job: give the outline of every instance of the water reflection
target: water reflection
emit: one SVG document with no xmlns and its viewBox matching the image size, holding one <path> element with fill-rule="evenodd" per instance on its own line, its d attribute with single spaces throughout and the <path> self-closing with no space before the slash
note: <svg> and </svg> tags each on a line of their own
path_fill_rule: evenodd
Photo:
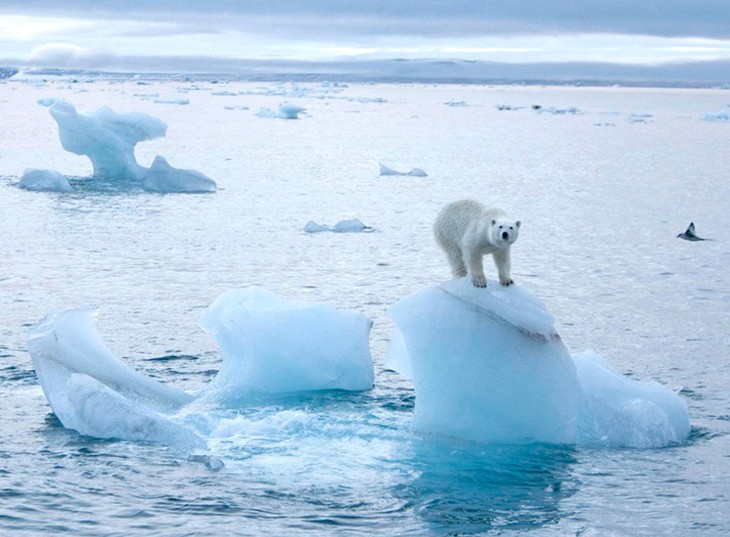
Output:
<svg viewBox="0 0 730 537">
<path fill-rule="evenodd" d="M 407 496 L 414 512 L 436 534 L 476 534 L 495 529 L 510 530 L 530 530 L 556 522 L 564 515 L 560 507 L 560 502 L 574 494 L 578 485 L 570 469 L 576 461 L 574 450 L 568 446 L 531 445 L 525 446 L 485 446 L 473 444 L 456 444 L 424 438 L 416 443 L 412 468 L 419 476 L 399 491 L 399 495 Z"/>
</svg>

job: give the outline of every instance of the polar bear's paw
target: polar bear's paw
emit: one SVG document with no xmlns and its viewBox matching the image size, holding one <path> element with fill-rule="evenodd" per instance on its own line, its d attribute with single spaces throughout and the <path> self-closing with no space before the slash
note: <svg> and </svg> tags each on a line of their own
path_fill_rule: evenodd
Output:
<svg viewBox="0 0 730 537">
<path fill-rule="evenodd" d="M 514 282 L 512 279 L 508 278 L 500 278 L 500 284 L 503 286 L 509 286 L 515 283 Z"/>
<path fill-rule="evenodd" d="M 481 275 L 472 275 L 471 280 L 474 286 L 476 287 L 483 288 L 487 287 L 487 282 L 486 278 L 483 274 Z"/>
</svg>

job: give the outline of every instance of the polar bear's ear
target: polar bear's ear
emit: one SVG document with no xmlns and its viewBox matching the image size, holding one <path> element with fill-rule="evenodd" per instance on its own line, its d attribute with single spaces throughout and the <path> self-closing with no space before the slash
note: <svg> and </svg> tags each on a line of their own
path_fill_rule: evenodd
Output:
<svg viewBox="0 0 730 537">
<path fill-rule="evenodd" d="M 491 223 L 492 226 L 496 224 L 496 220 L 494 218 L 493 220 L 492 218 Z"/>
<path fill-rule="evenodd" d="M 520 222 L 519 220 L 515 222 L 515 226 L 518 228 L 519 228 L 521 224 L 521 220 Z"/>
</svg>

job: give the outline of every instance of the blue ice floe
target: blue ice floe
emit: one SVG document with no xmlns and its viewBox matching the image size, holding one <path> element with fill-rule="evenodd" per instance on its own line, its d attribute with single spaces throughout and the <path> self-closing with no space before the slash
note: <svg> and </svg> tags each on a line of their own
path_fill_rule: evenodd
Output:
<svg viewBox="0 0 730 537">
<path fill-rule="evenodd" d="M 593 353 L 571 355 L 554 329 L 553 318 L 538 299 L 519 286 L 503 287 L 491 281 L 486 289 L 476 289 L 465 277 L 425 289 L 391 306 L 390 315 L 398 325 L 389 356 L 390 367 L 412 378 L 416 396 L 414 427 L 423 433 L 450 436 L 486 443 L 519 443 L 544 442 L 618 447 L 657 448 L 686 442 L 690 431 L 687 404 L 678 394 L 657 383 L 632 380 L 616 373 L 604 359 Z"/>
<path fill-rule="evenodd" d="M 342 220 L 331 226 L 324 224 L 319 224 L 313 221 L 308 221 L 304 228 L 305 233 L 318 233 L 323 232 L 346 233 L 373 232 L 375 229 L 362 223 L 358 218 L 352 219 Z"/>
<path fill-rule="evenodd" d="M 372 322 L 359 312 L 339 310 L 326 304 L 306 304 L 289 302 L 264 289 L 256 287 L 229 291 L 219 296 L 200 318 L 200 326 L 218 341 L 222 354 L 221 368 L 210 384 L 195 396 L 140 374 L 114 356 L 102 340 L 96 327 L 95 309 L 73 309 L 51 313 L 30 329 L 27 346 L 42 389 L 54 412 L 64 427 L 92 437 L 163 443 L 191 450 L 205 448 L 205 435 L 196 428 L 189 403 L 200 401 L 224 404 L 249 398 L 305 391 L 336 390 L 362 391 L 372 388 L 374 380 L 373 366 L 368 344 Z"/>
<path fill-rule="evenodd" d="M 140 189 L 155 192 L 211 192 L 216 190 L 215 182 L 197 171 L 172 168 L 163 157 L 158 156 L 149 169 L 137 163 L 134 153 L 137 143 L 166 135 L 167 126 L 163 121 L 141 112 L 121 114 L 106 106 L 91 114 L 80 114 L 71 103 L 60 100 L 40 100 L 41 105 L 50 105 L 50 113 L 58 124 L 60 141 L 64 149 L 73 153 L 86 156 L 90 159 L 93 167 L 93 177 L 85 182 L 91 189 L 110 190 L 133 190 Z M 18 185 L 31 190 L 74 191 L 73 185 L 59 173 L 52 170 L 28 170 Z"/>
<path fill-rule="evenodd" d="M 691 432 L 686 401 L 675 392 L 655 382 L 636 381 L 619 374 L 599 355 L 589 352 L 571 355 L 554 328 L 554 320 L 540 300 L 520 286 L 503 287 L 491 281 L 486 289 L 474 288 L 466 277 L 427 288 L 397 302 L 389 309 L 396 326 L 388 359 L 389 366 L 412 380 L 415 396 L 413 430 L 424 436 L 454 437 L 482 443 L 503 444 L 545 443 L 610 447 L 657 448 L 686 443 Z M 55 414 L 65 427 L 93 437 L 159 442 L 194 449 L 205 447 L 212 428 L 200 431 L 195 413 L 219 405 L 239 405 L 285 394 L 326 390 L 364 391 L 373 387 L 374 375 L 368 337 L 373 323 L 359 312 L 339 310 L 327 304 L 293 303 L 262 288 L 255 287 L 224 292 L 204 312 L 198 324 L 215 338 L 222 352 L 221 368 L 211 382 L 194 396 L 151 379 L 127 367 L 106 348 L 97 331 L 92 310 L 68 310 L 51 314 L 31 328 L 27 344 L 41 386 Z"/>
</svg>

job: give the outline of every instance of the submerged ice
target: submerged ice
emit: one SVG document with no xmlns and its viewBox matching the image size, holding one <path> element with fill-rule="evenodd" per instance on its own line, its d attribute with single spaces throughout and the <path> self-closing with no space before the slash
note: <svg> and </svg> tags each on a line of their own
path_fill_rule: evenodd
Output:
<svg viewBox="0 0 730 537">
<path fill-rule="evenodd" d="M 541 302 L 522 288 L 515 286 L 504 288 L 493 282 L 485 289 L 476 289 L 464 278 L 428 288 L 396 303 L 389 312 L 399 327 L 389 358 L 392 367 L 412 377 L 416 396 L 414 426 L 422 432 L 496 443 L 556 442 L 617 447 L 657 448 L 687 441 L 690 429 L 687 406 L 680 396 L 657 383 L 631 380 L 619 375 L 599 356 L 589 352 L 572 357 L 553 327 L 553 319 Z"/>
</svg>

